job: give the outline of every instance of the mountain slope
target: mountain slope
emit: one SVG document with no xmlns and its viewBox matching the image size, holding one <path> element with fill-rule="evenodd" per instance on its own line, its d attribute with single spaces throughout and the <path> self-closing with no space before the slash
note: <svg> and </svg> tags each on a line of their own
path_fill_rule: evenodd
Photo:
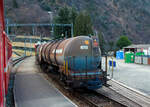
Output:
<svg viewBox="0 0 150 107">
<path fill-rule="evenodd" d="M 17 2 L 18 6 L 17 8 L 14 8 L 13 2 L 14 0 L 6 0 L 5 5 L 6 5 L 6 9 L 7 17 L 19 23 L 23 23 L 44 22 L 49 22 L 49 16 L 47 12 L 48 11 L 53 11 L 56 16 L 59 9 L 59 8 L 66 5 L 70 7 L 74 7 L 79 11 L 87 11 L 90 13 L 94 26 L 95 29 L 102 32 L 104 37 L 107 42 L 114 40 L 116 41 L 121 35 L 127 35 L 133 42 L 134 43 L 150 43 L 149 39 L 150 35 L 150 20 L 149 22 L 150 16 L 150 1 L 148 0 L 15 0 Z"/>
</svg>

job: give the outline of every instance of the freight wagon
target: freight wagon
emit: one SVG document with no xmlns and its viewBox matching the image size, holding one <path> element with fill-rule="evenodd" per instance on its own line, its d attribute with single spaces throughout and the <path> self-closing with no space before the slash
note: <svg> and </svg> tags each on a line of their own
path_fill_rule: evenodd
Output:
<svg viewBox="0 0 150 107">
<path fill-rule="evenodd" d="M 106 82 L 106 72 L 104 72 L 101 68 L 101 62 L 102 58 L 101 57 L 101 53 L 99 45 L 98 38 L 94 36 L 93 37 L 83 36 L 79 36 L 71 38 L 59 40 L 53 40 L 49 42 L 41 44 L 36 46 L 36 59 L 39 63 L 42 66 L 46 66 L 43 68 L 46 68 L 51 67 L 55 69 L 52 69 L 58 71 L 61 78 L 61 80 L 63 80 L 72 87 L 85 87 L 89 89 L 97 89 L 102 87 Z"/>
</svg>

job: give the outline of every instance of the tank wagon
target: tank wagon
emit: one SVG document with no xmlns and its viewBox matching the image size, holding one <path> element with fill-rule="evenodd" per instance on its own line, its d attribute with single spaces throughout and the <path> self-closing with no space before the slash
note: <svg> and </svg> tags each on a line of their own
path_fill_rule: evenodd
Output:
<svg viewBox="0 0 150 107">
<path fill-rule="evenodd" d="M 106 83 L 106 76 L 105 72 L 101 69 L 101 53 L 99 45 L 98 38 L 93 36 L 94 37 L 82 36 L 77 36 L 79 37 L 75 37 L 67 39 L 57 40 L 53 40 L 49 42 L 41 44 L 36 46 L 36 58 L 40 65 L 43 65 L 47 67 L 51 66 L 52 67 L 59 72 L 59 74 L 61 78 L 61 80 L 64 80 L 65 82 L 73 87 L 85 87 L 89 89 L 97 89 L 103 86 L 104 83 Z"/>
</svg>

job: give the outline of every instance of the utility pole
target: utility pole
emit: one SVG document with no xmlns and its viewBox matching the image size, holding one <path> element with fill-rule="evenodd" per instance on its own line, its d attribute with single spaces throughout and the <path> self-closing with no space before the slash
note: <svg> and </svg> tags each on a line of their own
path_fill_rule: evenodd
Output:
<svg viewBox="0 0 150 107">
<path fill-rule="evenodd" d="M 73 22 L 71 25 L 71 37 L 75 36 L 74 35 L 74 31 Z"/>
</svg>

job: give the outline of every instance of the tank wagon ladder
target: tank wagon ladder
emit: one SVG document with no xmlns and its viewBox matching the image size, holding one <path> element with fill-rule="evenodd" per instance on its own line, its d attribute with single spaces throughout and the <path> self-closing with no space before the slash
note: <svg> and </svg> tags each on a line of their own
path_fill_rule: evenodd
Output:
<svg viewBox="0 0 150 107">
<path fill-rule="evenodd" d="M 86 76 L 87 78 L 87 56 L 85 56 L 86 62 L 85 66 Z"/>
<path fill-rule="evenodd" d="M 64 73 L 68 76 L 69 75 L 68 72 L 68 61 L 65 57 L 64 64 Z"/>
</svg>

